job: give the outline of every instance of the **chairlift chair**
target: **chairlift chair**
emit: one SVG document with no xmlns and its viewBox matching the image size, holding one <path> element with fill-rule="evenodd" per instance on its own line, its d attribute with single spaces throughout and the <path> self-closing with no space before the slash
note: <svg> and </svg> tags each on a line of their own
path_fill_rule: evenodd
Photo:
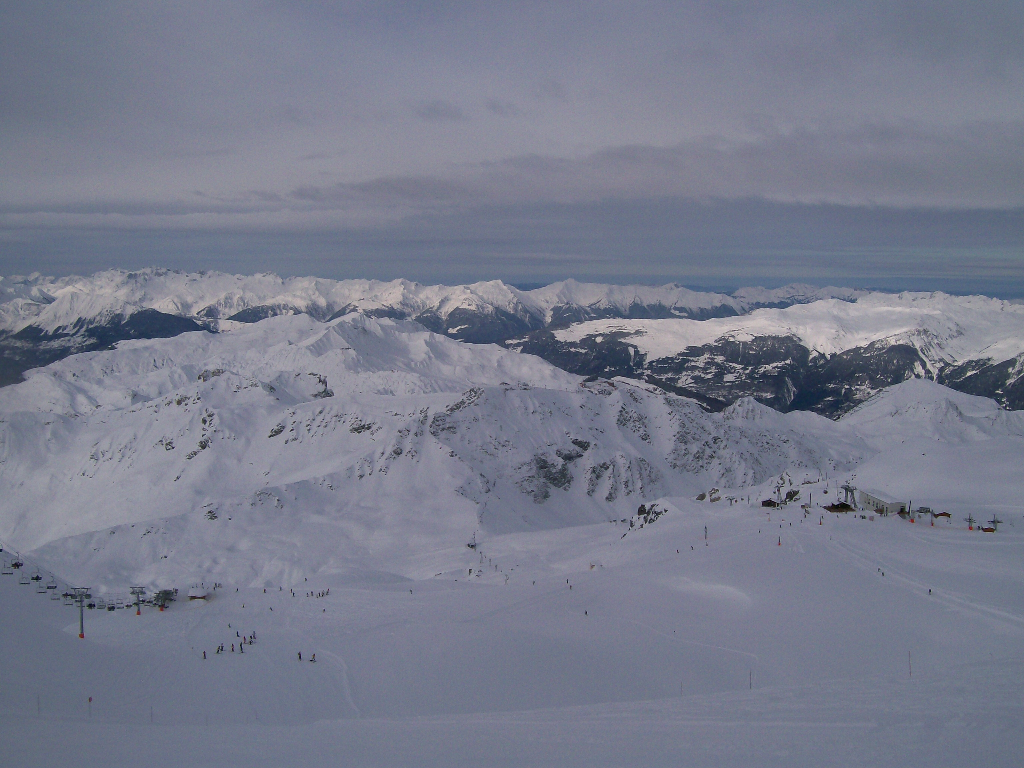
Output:
<svg viewBox="0 0 1024 768">
<path fill-rule="evenodd" d="M 35 582 L 41 582 L 42 580 L 42 575 L 37 571 L 36 573 L 31 576 L 31 580 Z"/>
<path fill-rule="evenodd" d="M 47 591 L 45 584 L 41 581 L 38 581 L 36 587 L 37 593 L 41 594 L 45 594 Z"/>
<path fill-rule="evenodd" d="M 22 574 L 19 578 L 19 585 L 30 585 L 31 581 L 27 574 Z"/>
<path fill-rule="evenodd" d="M 66 606 L 74 606 L 74 601 L 72 595 L 69 593 L 64 593 L 60 596 L 63 598 L 63 604 Z"/>
<path fill-rule="evenodd" d="M 51 600 L 56 601 L 56 600 L 60 600 L 61 598 L 60 594 L 56 591 L 51 591 L 49 592 L 50 598 Z"/>
<path fill-rule="evenodd" d="M 5 560 L 3 564 L 2 569 L 0 572 L 3 575 L 13 575 L 14 571 L 9 562 Z"/>
<path fill-rule="evenodd" d="M 51 578 L 46 585 L 46 589 L 51 590 L 57 590 L 58 585 L 55 579 Z"/>
</svg>

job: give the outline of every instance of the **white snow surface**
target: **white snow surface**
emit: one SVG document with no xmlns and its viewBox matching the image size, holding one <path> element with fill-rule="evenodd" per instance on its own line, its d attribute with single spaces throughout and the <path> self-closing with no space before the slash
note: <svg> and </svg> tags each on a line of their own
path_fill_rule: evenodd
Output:
<svg viewBox="0 0 1024 768">
<path fill-rule="evenodd" d="M 826 299 L 780 308 L 761 308 L 741 316 L 698 321 L 683 319 L 635 320 L 598 320 L 583 322 L 555 332 L 557 339 L 570 342 L 617 332 L 652 359 L 674 356 L 686 348 L 728 339 L 743 341 L 760 336 L 792 336 L 813 351 L 828 355 L 880 341 L 911 344 L 921 351 L 923 358 L 933 364 L 982 359 L 1002 361 L 1024 353 L 1024 304 L 979 296 L 953 296 L 942 293 L 872 293 L 852 301 Z"/>
<path fill-rule="evenodd" d="M 199 332 L 68 357 L 0 391 L 0 532 L 6 565 L 15 546 L 26 568 L 113 600 L 133 585 L 181 590 L 170 610 L 86 610 L 86 639 L 78 639 L 77 612 L 9 575 L 0 576 L 0 741 L 5 759 L 22 765 L 526 765 L 1011 766 L 1024 750 L 1024 595 L 1023 422 L 989 401 L 915 379 L 887 389 L 835 423 L 809 412 L 781 414 L 748 398 L 715 415 L 689 401 L 623 380 L 587 384 L 531 356 L 451 341 L 411 323 L 352 314 L 326 324 L 305 316 L 282 316 L 215 334 Z M 876 519 L 824 511 L 844 480 L 953 513 L 951 521 Z M 779 484 L 810 506 L 762 509 Z M 967 530 L 966 515 L 1003 521 L 997 534 Z M 209 601 L 183 599 L 193 584 L 211 591 Z M 641 526 L 640 502 L 665 512 Z"/>
<path fill-rule="evenodd" d="M 394 310 L 413 315 L 432 310 L 445 319 L 454 309 L 465 308 L 484 313 L 500 310 L 514 314 L 531 313 L 550 322 L 553 307 L 568 303 L 597 310 L 611 308 L 624 311 L 637 302 L 647 305 L 660 304 L 686 312 L 723 306 L 742 313 L 755 304 L 830 298 L 852 299 L 864 292 L 841 288 L 815 288 L 798 284 L 777 289 L 746 288 L 729 295 L 694 291 L 675 285 L 660 286 L 591 284 L 568 280 L 532 290 L 520 290 L 497 280 L 457 286 L 423 285 L 406 280 L 333 280 L 310 277 L 282 278 L 274 274 L 234 275 L 216 272 L 186 273 L 158 268 L 135 271 L 111 270 L 85 277 L 75 276 L 52 278 L 40 275 L 0 277 L 0 331 L 16 332 L 31 324 L 49 333 L 83 322 L 88 326 L 148 308 L 179 316 L 209 316 L 225 318 L 250 307 L 267 306 L 289 307 L 322 319 L 345 306 L 361 311 Z"/>
<path fill-rule="evenodd" d="M 537 358 L 488 345 L 466 345 L 427 331 L 416 323 L 352 314 L 324 324 L 304 315 L 278 317 L 217 334 L 196 332 L 169 339 L 122 342 L 115 351 L 81 354 L 30 372 L 27 381 L 0 391 L 0 537 L 28 550 L 63 540 L 61 558 L 94 580 L 111 570 L 151 582 L 213 568 L 219 577 L 264 582 L 360 560 L 369 530 L 374 548 L 408 549 L 414 536 L 469 536 L 480 526 L 493 532 L 560 527 L 628 516 L 641 502 L 668 494 L 689 493 L 705 483 L 736 485 L 758 484 L 794 465 L 817 472 L 861 458 L 866 448 L 854 433 L 837 436 L 823 418 L 780 414 L 744 400 L 720 415 L 707 414 L 694 403 L 625 380 L 589 385 Z M 255 571 L 249 542 L 256 527 L 275 537 L 282 519 L 301 526 L 296 535 L 316 550 L 323 534 L 301 510 L 327 516 L 353 548 L 301 558 L 269 553 Z M 201 545 L 152 549 L 168 532 L 145 542 L 149 555 L 96 545 L 119 526 L 145 523 L 172 526 L 175 537 L 201 537 Z M 203 516 L 212 509 L 219 518 L 247 519 L 223 532 Z M 207 539 L 214 529 L 223 551 L 211 560 Z M 146 574 L 131 571 L 138 557 L 147 561 Z M 232 546 L 235 533 L 247 543 Z"/>
</svg>

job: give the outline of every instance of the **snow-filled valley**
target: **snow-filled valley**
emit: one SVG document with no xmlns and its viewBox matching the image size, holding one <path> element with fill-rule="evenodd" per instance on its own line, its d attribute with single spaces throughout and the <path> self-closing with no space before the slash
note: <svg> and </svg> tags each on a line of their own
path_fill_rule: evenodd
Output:
<svg viewBox="0 0 1024 768">
<path fill-rule="evenodd" d="M 622 378 L 583 379 L 528 354 L 454 340 L 411 321 L 351 312 L 323 322 L 306 313 L 163 338 L 121 341 L 115 349 L 68 356 L 0 390 L 0 531 L 6 575 L 0 576 L 0 740 L 5 757 L 24 764 L 151 765 L 1016 765 L 1024 748 L 1024 502 L 1024 413 L 918 378 L 886 388 L 835 421 L 804 410 L 781 413 L 746 397 L 717 412 L 645 382 Z M 842 483 L 950 517 L 882 515 L 837 507 Z M 78 610 L 54 598 L 71 585 L 85 586 L 113 610 L 85 609 L 85 639 L 78 639 Z M 168 610 L 123 608 L 130 586 L 179 590 Z M 996 532 L 968 530 L 966 519 L 998 522 Z"/>
</svg>

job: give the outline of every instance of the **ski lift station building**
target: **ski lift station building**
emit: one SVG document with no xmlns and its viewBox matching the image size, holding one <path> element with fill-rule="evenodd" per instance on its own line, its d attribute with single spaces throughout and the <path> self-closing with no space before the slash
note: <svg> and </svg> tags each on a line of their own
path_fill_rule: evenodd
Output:
<svg viewBox="0 0 1024 768">
<path fill-rule="evenodd" d="M 886 493 L 875 489 L 858 489 L 858 502 L 861 507 L 872 510 L 877 514 L 883 515 L 898 514 L 906 514 L 908 506 L 906 502 L 896 500 Z"/>
</svg>

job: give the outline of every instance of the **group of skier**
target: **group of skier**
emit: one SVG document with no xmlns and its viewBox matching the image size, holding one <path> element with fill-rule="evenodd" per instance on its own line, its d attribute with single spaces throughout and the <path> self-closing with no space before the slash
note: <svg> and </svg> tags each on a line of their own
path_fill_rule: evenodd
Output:
<svg viewBox="0 0 1024 768">
<path fill-rule="evenodd" d="M 256 632 L 254 631 L 248 635 L 242 636 L 239 630 L 236 630 L 236 636 L 239 640 L 238 644 L 238 653 L 244 653 L 244 646 L 254 644 L 256 640 Z M 230 643 L 230 652 L 227 648 L 227 644 L 221 642 L 215 650 L 215 655 L 228 652 L 235 653 L 235 643 Z M 207 659 L 207 654 L 205 650 L 203 652 L 203 660 Z"/>
</svg>

